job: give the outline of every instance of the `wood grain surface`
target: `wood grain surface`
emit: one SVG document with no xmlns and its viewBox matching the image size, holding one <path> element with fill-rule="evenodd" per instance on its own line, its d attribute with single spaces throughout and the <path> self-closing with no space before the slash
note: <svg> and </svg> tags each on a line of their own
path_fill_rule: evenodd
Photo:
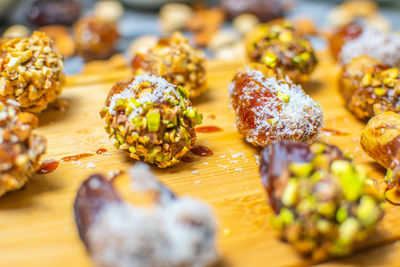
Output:
<svg viewBox="0 0 400 267">
<path fill-rule="evenodd" d="M 64 112 L 51 107 L 40 115 L 40 125 L 37 132 L 46 136 L 48 143 L 47 153 L 42 159 L 60 159 L 65 156 L 91 152 L 103 147 L 111 153 L 91 156 L 76 162 L 62 162 L 55 172 L 45 175 L 35 175 L 23 190 L 10 193 L 0 199 L 0 266 L 92 266 L 78 237 L 73 218 L 72 205 L 78 187 L 91 173 L 124 170 L 135 162 L 111 145 L 104 130 L 104 124 L 99 115 L 107 93 L 115 81 L 129 77 L 130 73 L 121 56 L 116 56 L 109 61 L 89 63 L 82 74 L 68 77 L 61 99 L 69 102 L 69 108 Z M 209 90 L 193 102 L 204 115 L 203 125 L 220 126 L 224 131 L 212 133 L 199 133 L 197 143 L 209 147 L 215 154 L 210 157 L 195 157 L 195 162 L 181 163 L 172 168 L 160 170 L 153 168 L 157 176 L 177 193 L 199 198 L 210 204 L 218 218 L 218 245 L 221 256 L 220 266 L 300 266 L 312 264 L 309 260 L 301 257 L 288 245 L 277 238 L 277 233 L 269 227 L 268 221 L 271 211 L 266 202 L 266 196 L 260 181 L 256 157 L 260 152 L 244 141 L 241 135 L 235 131 L 233 110 L 229 108 L 228 85 L 241 62 L 209 61 L 207 65 Z M 385 171 L 364 154 L 359 144 L 360 133 L 365 125 L 354 118 L 343 106 L 343 102 L 337 92 L 337 79 L 338 69 L 327 54 L 319 53 L 320 62 L 310 82 L 304 85 L 304 90 L 322 105 L 326 127 L 348 133 L 344 135 L 321 135 L 320 139 L 337 146 L 353 155 L 356 163 L 367 169 L 383 190 L 382 179 Z M 400 247 L 395 241 L 400 238 L 400 223 L 399 208 L 387 204 L 386 216 L 379 226 L 376 234 L 366 242 L 360 245 L 359 252 L 349 257 L 323 262 L 319 266 L 395 266 L 400 264 Z"/>
</svg>

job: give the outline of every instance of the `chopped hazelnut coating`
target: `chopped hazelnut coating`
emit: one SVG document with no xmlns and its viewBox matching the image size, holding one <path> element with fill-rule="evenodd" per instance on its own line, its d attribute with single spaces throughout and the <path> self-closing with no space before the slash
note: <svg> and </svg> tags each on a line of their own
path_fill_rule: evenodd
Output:
<svg viewBox="0 0 400 267">
<path fill-rule="evenodd" d="M 314 140 L 317 136 L 323 124 L 323 115 L 320 106 L 304 93 L 300 85 L 296 85 L 291 82 L 281 78 L 282 76 L 276 69 L 270 68 L 258 63 L 254 63 L 240 70 L 239 70 L 230 86 L 230 94 L 233 107 L 236 113 L 237 127 L 239 132 L 245 136 L 247 141 L 253 145 L 262 147 L 278 140 L 292 140 L 305 142 Z"/>
<path fill-rule="evenodd" d="M 2 51 L 0 59 L 0 96 L 13 99 L 19 103 L 22 110 L 38 113 L 45 109 L 49 103 L 55 101 L 57 95 L 61 93 L 65 77 L 63 70 L 64 65 L 62 56 L 53 49 L 53 42 L 45 33 L 35 31 L 30 37 L 24 38 L 14 38 L 3 44 L 1 48 Z"/>
<path fill-rule="evenodd" d="M 162 168 L 170 166 L 178 162 L 185 153 L 192 148 L 196 139 L 194 127 L 202 122 L 202 114 L 198 112 L 196 108 L 193 108 L 189 99 L 189 93 L 182 86 L 176 86 L 157 76 L 139 75 L 127 82 L 120 82 L 114 85 L 107 99 L 105 107 L 100 114 L 106 121 L 106 130 L 112 139 L 115 146 L 129 152 L 130 157 L 150 163 Z"/>
<path fill-rule="evenodd" d="M 280 20 L 265 24 L 260 24 L 251 31 L 246 37 L 246 47 L 248 55 L 251 61 L 264 63 L 266 66 L 280 69 L 284 74 L 289 76 L 291 80 L 297 83 L 306 82 L 313 71 L 317 63 L 317 59 L 310 42 L 298 34 L 291 23 L 285 20 Z"/>
<path fill-rule="evenodd" d="M 91 17 L 85 17 L 76 22 L 73 27 L 74 31 L 76 46 L 77 53 L 81 56 L 87 61 L 99 59 L 105 59 L 112 55 L 115 49 L 115 45 L 119 37 L 116 23 L 112 21 L 103 19 L 99 17 L 93 16 Z"/>
<path fill-rule="evenodd" d="M 376 115 L 386 111 L 400 112 L 400 82 L 399 69 L 390 67 L 375 59 L 365 56 L 361 56 L 351 60 L 349 63 L 343 66 L 339 82 L 339 90 L 343 97 L 347 107 L 359 120 L 367 120 Z"/>
<path fill-rule="evenodd" d="M 290 243 L 302 254 L 309 255 L 316 260 L 321 260 L 331 256 L 342 256 L 352 252 L 356 243 L 365 240 L 383 216 L 383 208 L 382 199 L 368 181 L 363 172 L 357 169 L 350 159 L 346 158 L 337 147 L 318 142 L 311 145 L 300 143 L 281 141 L 268 146 L 263 150 L 260 168 L 262 181 L 269 196 L 269 201 L 276 215 L 270 219 L 273 227 L 279 230 L 284 240 Z"/>
<path fill-rule="evenodd" d="M 147 74 L 161 76 L 169 82 L 178 85 L 182 86 L 185 90 L 190 92 L 190 98 L 194 98 L 201 94 L 206 88 L 206 74 L 204 66 L 205 57 L 202 51 L 194 48 L 189 44 L 188 39 L 183 36 L 180 32 L 175 32 L 172 36 L 161 38 L 155 46 L 145 53 L 137 53 L 132 61 L 132 67 L 135 75 Z"/>
<path fill-rule="evenodd" d="M 27 181 L 38 168 L 41 155 L 45 153 L 46 145 L 46 141 L 44 137 L 32 133 L 32 130 L 38 126 L 38 120 L 36 116 L 27 112 L 21 112 L 18 104 L 13 100 L 0 99 L 0 196 L 10 191 L 19 189 L 24 186 Z"/>
</svg>

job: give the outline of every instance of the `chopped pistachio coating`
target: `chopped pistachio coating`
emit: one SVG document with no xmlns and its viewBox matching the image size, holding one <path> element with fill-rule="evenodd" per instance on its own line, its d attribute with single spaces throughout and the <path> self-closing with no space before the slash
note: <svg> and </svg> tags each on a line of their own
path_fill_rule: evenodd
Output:
<svg viewBox="0 0 400 267">
<path fill-rule="evenodd" d="M 336 147 L 322 143 L 316 143 L 312 145 L 285 141 L 273 144 L 265 148 L 262 154 L 261 173 L 263 183 L 268 192 L 270 201 L 276 215 L 271 218 L 272 225 L 281 232 L 282 237 L 302 253 L 310 256 L 316 260 L 324 259 L 330 256 L 341 256 L 351 253 L 354 248 L 354 244 L 363 240 L 370 234 L 383 215 L 383 207 L 382 200 L 375 188 L 372 188 L 364 173 L 356 168 L 350 159 L 344 157 L 341 151 Z"/>
<path fill-rule="evenodd" d="M 375 59 L 367 56 L 361 56 L 352 59 L 349 63 L 344 65 L 342 69 L 341 76 L 339 80 L 339 89 L 345 101 L 347 107 L 359 120 L 368 120 L 374 116 L 386 111 L 400 112 L 400 82 L 399 69 L 390 67 Z"/>
<path fill-rule="evenodd" d="M 53 49 L 53 41 L 44 33 L 36 31 L 30 37 L 24 38 L 14 38 L 5 43 L 1 46 L 0 59 L 0 96 L 13 99 L 19 103 L 22 110 L 31 112 L 38 113 L 45 109 L 49 103 L 55 101 L 57 95 L 61 93 L 65 77 L 63 70 L 63 57 Z"/>
<path fill-rule="evenodd" d="M 269 67 L 280 69 L 284 74 L 289 76 L 291 80 L 297 83 L 307 81 L 310 75 L 313 71 L 317 63 L 317 59 L 314 51 L 309 41 L 298 35 L 290 21 L 284 20 L 280 20 L 265 24 L 261 24 L 254 28 L 246 37 L 246 49 L 250 60 L 263 63 Z"/>
<path fill-rule="evenodd" d="M 191 149 L 196 139 L 194 127 L 202 122 L 202 114 L 195 109 L 188 98 L 189 94 L 183 87 L 173 85 L 161 77 L 144 75 L 139 75 L 127 82 L 120 82 L 114 85 L 106 101 L 106 104 L 100 115 L 106 120 L 106 131 L 112 139 L 115 147 L 128 151 L 130 157 L 156 165 L 157 167 L 164 168 L 176 164 L 185 153 Z"/>
<path fill-rule="evenodd" d="M 146 53 L 140 52 L 136 54 L 131 63 L 134 75 L 138 75 L 147 74 L 160 76 L 173 84 L 182 86 L 183 89 L 190 93 L 190 98 L 194 98 L 200 95 L 206 88 L 206 72 L 204 67 L 205 61 L 204 53 L 200 50 L 196 49 L 190 45 L 188 39 L 183 36 L 180 32 L 175 32 L 172 36 L 161 38 L 156 45 L 147 51 Z"/>
</svg>

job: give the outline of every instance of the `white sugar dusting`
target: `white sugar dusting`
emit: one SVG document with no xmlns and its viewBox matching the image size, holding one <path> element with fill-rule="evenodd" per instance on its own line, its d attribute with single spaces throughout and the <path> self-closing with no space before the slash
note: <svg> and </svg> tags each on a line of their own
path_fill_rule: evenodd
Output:
<svg viewBox="0 0 400 267">
<path fill-rule="evenodd" d="M 323 116 L 321 107 L 312 98 L 305 94 L 300 85 L 292 84 L 290 81 L 278 80 L 274 77 L 269 78 L 265 77 L 263 73 L 255 70 L 247 69 L 246 74 L 253 78 L 242 90 L 242 94 L 239 96 L 242 100 L 236 111 L 237 115 L 239 112 L 239 108 L 245 109 L 247 104 L 248 100 L 253 100 L 255 88 L 261 90 L 277 94 L 278 92 L 289 97 L 287 102 L 277 97 L 272 98 L 267 96 L 258 98 L 257 103 L 250 111 L 255 115 L 254 128 L 247 134 L 246 138 L 248 142 L 252 142 L 260 136 L 264 136 L 271 137 L 273 134 L 273 139 L 278 140 L 286 139 L 291 136 L 308 136 L 320 130 L 323 125 Z M 230 88 L 235 88 L 235 82 L 232 82 Z"/>
<path fill-rule="evenodd" d="M 119 93 L 112 96 L 108 107 L 111 115 L 115 115 L 115 107 L 117 99 L 124 99 L 128 100 L 132 98 L 135 98 L 137 102 L 142 104 L 146 103 L 150 103 L 161 102 L 165 100 L 167 95 L 174 94 L 177 99 L 179 96 L 175 86 L 168 82 L 163 78 L 153 75 L 140 75 L 135 77 L 131 84 L 128 85 L 126 89 Z M 155 88 L 151 92 L 141 93 L 138 98 L 135 91 L 137 91 L 136 87 L 140 84 L 147 81 L 150 82 L 151 86 Z M 142 112 L 142 107 L 138 107 L 130 114 L 134 117 Z"/>
<path fill-rule="evenodd" d="M 346 42 L 342 48 L 340 56 L 343 63 L 345 64 L 349 63 L 351 59 L 362 55 L 366 55 L 379 60 L 390 66 L 400 67 L 400 38 L 394 34 L 386 33 L 377 29 L 372 28 L 368 27 L 364 27 L 360 36 L 353 40 Z"/>
<path fill-rule="evenodd" d="M 95 164 L 90 162 L 86 164 L 85 167 L 88 168 L 96 168 Z"/>
<path fill-rule="evenodd" d="M 183 197 L 175 197 L 169 192 L 170 202 L 158 202 L 155 197 L 154 210 L 132 205 L 126 202 L 113 202 L 106 205 L 97 216 L 95 222 L 88 230 L 87 239 L 90 246 L 90 252 L 96 266 L 135 267 L 151 267 L 155 266 L 178 267 L 184 266 L 191 267 L 207 266 L 214 262 L 217 258 L 215 239 L 216 225 L 213 214 L 209 206 L 199 200 Z M 132 180 L 138 180 L 144 185 L 143 189 L 147 188 L 151 190 L 155 189 L 154 183 L 158 183 L 146 165 L 142 164 L 130 170 Z M 151 183 L 143 183 L 146 178 Z M 196 180 L 196 184 L 201 182 Z"/>
</svg>

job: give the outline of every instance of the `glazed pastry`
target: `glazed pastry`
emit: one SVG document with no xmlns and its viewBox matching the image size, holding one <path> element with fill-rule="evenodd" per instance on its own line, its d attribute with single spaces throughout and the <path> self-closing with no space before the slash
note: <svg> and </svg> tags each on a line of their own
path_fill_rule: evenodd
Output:
<svg viewBox="0 0 400 267">
<path fill-rule="evenodd" d="M 323 124 L 323 115 L 320 106 L 304 93 L 300 85 L 295 85 L 291 81 L 285 80 L 277 70 L 258 63 L 253 64 L 243 68 L 236 75 L 229 87 L 232 105 L 236 114 L 236 123 L 238 131 L 245 136 L 247 141 L 253 145 L 262 147 L 279 140 L 291 140 L 304 142 L 313 141 L 317 136 Z"/>
<path fill-rule="evenodd" d="M 187 39 L 179 32 L 175 32 L 172 36 L 161 38 L 155 46 L 150 49 L 145 53 L 138 52 L 132 60 L 132 66 L 134 75 L 148 74 L 151 75 L 157 75 L 162 77 L 171 83 L 182 86 L 185 90 L 190 92 L 190 97 L 194 98 L 201 94 L 206 88 L 206 75 L 204 66 L 205 62 L 205 58 L 203 52 L 194 48 L 189 44 Z"/>
<path fill-rule="evenodd" d="M 2 45 L 2 55 L 0 58 L 0 96 L 13 99 L 19 103 L 22 110 L 38 113 L 45 109 L 49 103 L 54 102 L 56 98 L 61 92 L 65 77 L 63 70 L 64 65 L 62 56 L 53 49 L 53 42 L 45 33 L 35 31 L 29 38 L 14 38 Z"/>
<path fill-rule="evenodd" d="M 330 42 L 330 48 L 333 55 L 339 62 L 341 64 L 348 64 L 354 58 L 361 56 L 369 56 L 381 62 L 386 65 L 394 67 L 400 67 L 400 38 L 396 35 L 391 33 L 387 33 L 380 30 L 362 25 L 354 22 L 342 28 L 331 37 Z"/>
<path fill-rule="evenodd" d="M 360 120 L 367 120 L 376 115 L 385 111 L 389 111 L 400 112 L 399 90 L 400 84 L 399 70 L 388 66 L 375 59 L 365 56 L 361 56 L 351 60 L 348 64 L 344 65 L 339 80 L 339 90 L 344 99 L 347 108 Z"/>
<path fill-rule="evenodd" d="M 395 199 L 390 196 L 390 191 L 398 194 L 400 190 L 400 115 L 390 111 L 386 111 L 370 119 L 366 127 L 363 131 L 361 135 L 360 143 L 363 149 L 368 155 L 382 166 L 387 169 L 387 173 L 385 177 L 385 181 L 387 185 L 386 194 L 388 200 L 392 202 L 397 202 L 394 204 L 399 204 L 398 195 Z"/>
<path fill-rule="evenodd" d="M 310 42 L 304 38 L 299 36 L 290 21 L 284 20 L 280 20 L 264 24 L 260 24 L 249 33 L 246 37 L 246 45 L 247 53 L 251 61 L 264 63 L 266 66 L 280 69 L 284 74 L 289 76 L 291 80 L 297 83 L 307 82 L 317 63 L 317 59 Z"/>
<path fill-rule="evenodd" d="M 39 168 L 40 158 L 45 152 L 46 148 L 46 141 L 44 137 L 32 133 L 32 130 L 38 126 L 38 120 L 36 116 L 27 112 L 21 112 L 18 103 L 13 100 L 1 98 L 0 101 L 0 162 L 0 196 L 10 191 L 22 188 L 35 171 Z"/>
<path fill-rule="evenodd" d="M 164 185 L 157 181 L 146 164 L 138 164 L 130 169 L 130 174 L 135 190 L 140 192 L 143 200 L 143 194 L 149 195 L 151 200 L 150 205 L 137 204 L 124 201 L 113 185 L 101 174 L 91 175 L 79 188 L 74 204 L 75 218 L 80 236 L 96 266 L 114 266 L 118 267 L 129 266 L 152 267 L 156 266 L 177 267 L 200 267 L 207 266 L 216 261 L 217 257 L 215 238 L 216 227 L 214 217 L 209 207 L 201 201 L 186 197 L 178 197 Z M 121 177 L 115 177 L 113 182 Z"/>
<path fill-rule="evenodd" d="M 77 53 L 87 61 L 99 59 L 105 59 L 112 55 L 115 50 L 115 45 L 119 37 L 116 23 L 114 21 L 106 20 L 102 18 L 93 16 L 94 17 L 85 17 L 81 19 L 74 24 L 74 33 Z"/>
<path fill-rule="evenodd" d="M 355 244 L 365 239 L 375 229 L 378 222 L 383 216 L 382 200 L 373 190 L 363 173 L 357 170 L 351 160 L 345 157 L 337 147 L 321 143 L 316 143 L 312 145 L 285 141 L 272 144 L 263 150 L 260 166 L 261 178 L 269 197 L 269 202 L 276 214 L 271 221 L 273 226 L 280 231 L 282 238 L 290 243 L 302 254 L 309 255 L 316 260 L 321 260 L 331 256 L 340 256 L 349 254 L 353 251 Z"/>
<path fill-rule="evenodd" d="M 128 151 L 130 157 L 150 163 L 162 168 L 176 164 L 185 153 L 191 149 L 195 142 L 196 138 L 194 127 L 202 122 L 202 115 L 192 105 L 189 99 L 189 93 L 180 86 L 176 86 L 157 76 L 139 75 L 127 82 L 120 82 L 114 85 L 106 101 L 105 107 L 100 114 L 106 120 L 106 131 L 113 140 L 114 145 L 118 148 Z"/>
</svg>

